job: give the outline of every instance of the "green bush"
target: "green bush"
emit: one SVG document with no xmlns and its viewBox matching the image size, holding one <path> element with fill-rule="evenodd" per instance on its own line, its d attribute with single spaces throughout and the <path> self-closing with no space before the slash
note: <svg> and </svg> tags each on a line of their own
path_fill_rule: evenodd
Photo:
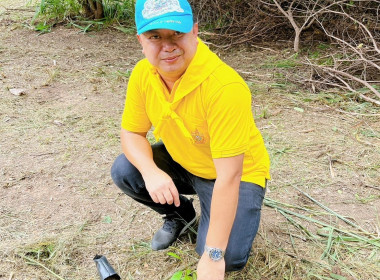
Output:
<svg viewBox="0 0 380 280">
<path fill-rule="evenodd" d="M 81 11 L 81 4 L 76 0 L 41 0 L 37 8 L 36 14 L 34 20 L 38 18 L 42 18 L 45 20 L 59 21 L 74 17 L 80 15 Z"/>
<path fill-rule="evenodd" d="M 91 0 L 42 0 L 38 4 L 35 16 L 32 21 L 33 25 L 36 20 L 53 23 L 76 20 L 93 19 L 91 18 L 86 18 L 86 13 L 84 7 Z M 116 21 L 120 23 L 130 25 L 134 24 L 134 12 L 135 0 L 92 0 L 92 2 L 101 1 L 103 9 L 103 17 L 100 21 L 111 22 Z"/>
</svg>

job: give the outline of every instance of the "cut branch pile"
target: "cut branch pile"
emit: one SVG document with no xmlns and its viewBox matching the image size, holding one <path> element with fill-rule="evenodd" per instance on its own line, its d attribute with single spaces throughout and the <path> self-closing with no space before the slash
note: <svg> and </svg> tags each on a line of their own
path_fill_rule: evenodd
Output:
<svg viewBox="0 0 380 280">
<path fill-rule="evenodd" d="M 379 46 L 380 38 L 378 22 L 378 10 L 375 18 L 368 19 L 370 15 L 366 18 L 359 20 L 347 13 L 342 6 L 338 10 L 326 10 L 328 13 L 326 18 L 316 19 L 319 25 L 323 31 L 337 47 L 335 52 L 329 54 L 327 59 L 329 63 L 320 64 L 307 60 L 304 63 L 312 68 L 312 75 L 310 82 L 313 88 L 322 88 L 328 86 L 338 87 L 354 93 L 359 97 L 364 100 L 380 106 L 380 53 Z M 338 30 L 329 24 L 333 21 L 338 21 L 343 28 Z"/>
<path fill-rule="evenodd" d="M 333 87 L 342 89 L 353 93 L 358 97 L 365 101 L 380 105 L 380 54 L 379 50 L 380 34 L 380 0 L 342 0 L 338 1 L 324 0 L 262 0 L 258 1 L 240 0 L 228 0 L 224 1 L 212 0 L 202 0 L 198 1 L 191 1 L 201 25 L 209 31 L 202 33 L 219 47 L 226 49 L 239 44 L 256 41 L 266 41 L 293 40 L 293 50 L 300 53 L 301 47 L 311 47 L 315 39 L 330 44 L 334 50 L 326 56 L 315 59 L 303 58 L 303 62 L 310 70 L 308 76 L 290 77 L 293 81 L 310 86 L 314 92 Z"/>
</svg>

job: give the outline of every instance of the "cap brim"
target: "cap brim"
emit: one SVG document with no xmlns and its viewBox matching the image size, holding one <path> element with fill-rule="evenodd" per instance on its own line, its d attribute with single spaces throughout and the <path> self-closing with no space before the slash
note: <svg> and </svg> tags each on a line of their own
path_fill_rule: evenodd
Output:
<svg viewBox="0 0 380 280">
<path fill-rule="evenodd" d="M 193 20 L 192 15 L 182 15 L 178 16 L 168 15 L 170 16 L 160 18 L 153 21 L 148 24 L 139 30 L 137 34 L 139 35 L 143 33 L 151 30 L 160 29 L 167 29 L 176 31 L 184 33 L 187 33 L 191 31 L 193 27 Z"/>
</svg>

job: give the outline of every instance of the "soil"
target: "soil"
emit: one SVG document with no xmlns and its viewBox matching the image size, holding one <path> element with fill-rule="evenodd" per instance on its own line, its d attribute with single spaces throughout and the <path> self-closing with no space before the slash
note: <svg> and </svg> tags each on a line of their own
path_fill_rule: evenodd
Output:
<svg viewBox="0 0 380 280">
<path fill-rule="evenodd" d="M 48 33 L 41 35 L 30 28 L 28 24 L 35 10 L 23 7 L 24 1 L 1 1 L 0 16 L 0 149 L 0 279 L 60 279 L 54 273 L 65 279 L 98 279 L 93 257 L 97 254 L 104 254 L 124 279 L 165 279 L 181 266 L 165 252 L 150 252 L 149 240 L 161 222 L 160 217 L 125 197 L 112 182 L 109 171 L 115 157 L 120 153 L 119 130 L 128 76 L 142 54 L 136 38 L 111 28 L 85 34 L 78 29 L 58 26 Z M 380 181 L 380 110 L 369 105 L 347 101 L 343 109 L 312 94 L 275 87 L 273 69 L 262 67 L 269 58 L 290 56 L 288 51 L 275 48 L 253 48 L 249 50 L 239 49 L 218 54 L 229 64 L 239 71 L 247 81 L 253 85 L 253 111 L 257 125 L 262 132 L 272 160 L 272 176 L 267 197 L 303 207 L 317 207 L 293 187 L 298 187 L 338 213 L 353 220 L 368 232 L 379 235 Z M 284 217 L 271 208 L 264 206 L 260 232 L 254 247 L 260 251 L 268 240 L 278 248 L 289 247 Z M 193 245 L 186 236 L 177 243 L 181 250 L 171 249 L 195 268 L 196 256 Z M 299 248 L 300 254 L 311 257 L 305 244 Z M 23 89 L 24 95 L 14 96 L 9 89 Z M 38 264 L 49 264 L 53 271 Z M 244 279 L 234 274 L 231 279 Z"/>
</svg>

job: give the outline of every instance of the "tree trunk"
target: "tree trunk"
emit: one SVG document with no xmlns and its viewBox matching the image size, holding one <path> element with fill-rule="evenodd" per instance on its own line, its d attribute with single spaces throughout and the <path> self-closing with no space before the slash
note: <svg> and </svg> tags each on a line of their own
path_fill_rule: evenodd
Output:
<svg viewBox="0 0 380 280">
<path fill-rule="evenodd" d="M 100 19 L 104 17 L 104 13 L 103 9 L 102 0 L 81 0 L 81 2 L 84 12 L 86 18 L 95 19 Z"/>
<path fill-rule="evenodd" d="M 299 28 L 296 28 L 295 31 L 294 47 L 294 51 L 297 53 L 299 52 L 300 44 L 300 39 L 301 31 L 303 31 Z"/>
</svg>

